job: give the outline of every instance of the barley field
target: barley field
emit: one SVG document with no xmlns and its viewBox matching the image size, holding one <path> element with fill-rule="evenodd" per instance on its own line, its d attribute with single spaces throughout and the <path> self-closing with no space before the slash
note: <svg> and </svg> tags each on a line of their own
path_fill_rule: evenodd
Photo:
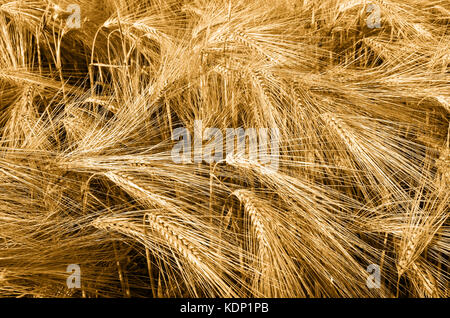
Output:
<svg viewBox="0 0 450 318">
<path fill-rule="evenodd" d="M 428 297 L 449 298 L 450 210 L 450 2 L 442 0 L 205 0 L 0 0 L 0 297 L 146 297 L 151 298 L 182 297 L 297 298 L 310 297 Z M 262 150 L 271 150 L 263 162 Z"/>
</svg>

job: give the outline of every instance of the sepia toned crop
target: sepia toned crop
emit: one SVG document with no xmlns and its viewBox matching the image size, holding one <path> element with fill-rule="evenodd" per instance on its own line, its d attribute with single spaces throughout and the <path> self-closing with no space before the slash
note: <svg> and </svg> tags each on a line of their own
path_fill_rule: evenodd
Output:
<svg viewBox="0 0 450 318">
<path fill-rule="evenodd" d="M 450 115 L 450 2 L 435 0 L 138 0 L 19 0 L 0 0 L 0 297 L 449 297 Z"/>
</svg>

